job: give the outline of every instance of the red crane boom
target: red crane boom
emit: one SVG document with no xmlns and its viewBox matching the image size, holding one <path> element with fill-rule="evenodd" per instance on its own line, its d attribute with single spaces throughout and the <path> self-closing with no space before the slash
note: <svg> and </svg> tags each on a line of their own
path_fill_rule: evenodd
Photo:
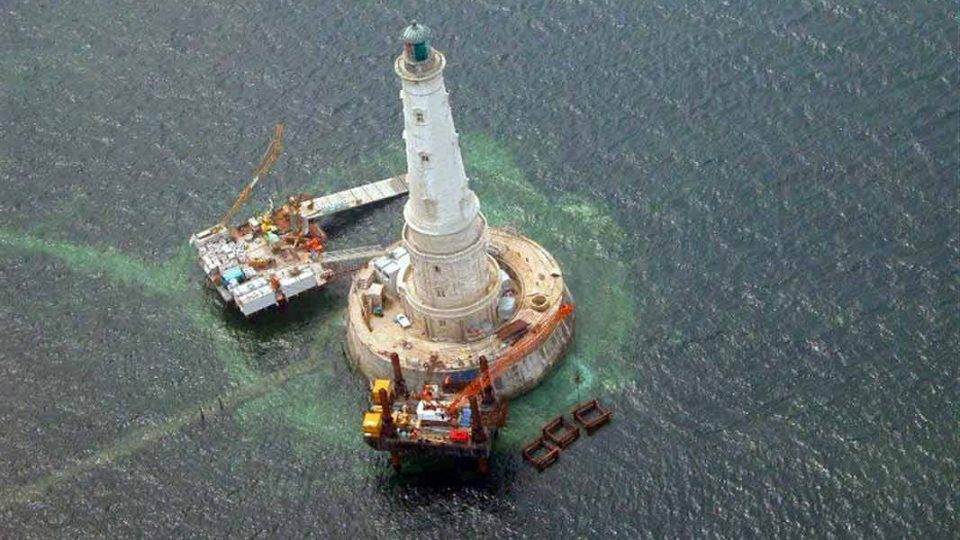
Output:
<svg viewBox="0 0 960 540">
<path fill-rule="evenodd" d="M 542 344 L 545 339 L 555 330 L 559 323 L 573 313 L 574 307 L 570 304 L 563 304 L 556 313 L 530 330 L 511 347 L 498 357 L 489 369 L 489 378 L 479 374 L 470 383 L 454 396 L 447 408 L 448 417 L 453 417 L 463 402 L 482 393 L 493 384 L 493 382 Z"/>
</svg>

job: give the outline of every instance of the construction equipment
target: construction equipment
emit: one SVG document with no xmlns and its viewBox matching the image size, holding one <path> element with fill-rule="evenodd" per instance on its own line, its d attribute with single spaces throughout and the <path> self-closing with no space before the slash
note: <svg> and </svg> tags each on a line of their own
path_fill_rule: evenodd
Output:
<svg viewBox="0 0 960 540">
<path fill-rule="evenodd" d="M 454 417 L 463 402 L 481 394 L 508 370 L 522 360 L 544 342 L 542 341 L 549 336 L 563 320 L 573 313 L 574 307 L 570 304 L 563 304 L 556 313 L 547 320 L 540 323 L 529 331 L 512 346 L 503 353 L 489 369 L 489 374 L 478 376 L 452 398 L 447 408 L 448 417 Z"/>
<path fill-rule="evenodd" d="M 239 209 L 246 203 L 260 179 L 267 174 L 279 157 L 282 151 L 282 140 L 284 129 L 283 124 L 277 124 L 270 144 L 254 174 L 252 181 L 243 189 L 231 207 L 223 216 L 217 225 L 222 229 L 228 227 L 230 221 Z"/>
<path fill-rule="evenodd" d="M 390 453 L 393 467 L 399 470 L 402 456 L 451 456 L 476 459 L 479 473 L 486 474 L 489 470 L 488 458 L 491 452 L 493 438 L 506 422 L 509 401 L 495 395 L 491 388 L 494 382 L 543 344 L 574 310 L 573 305 L 565 304 L 529 330 L 491 364 L 481 355 L 479 373 L 458 392 L 446 391 L 450 384 L 432 384 L 436 369 L 443 367 L 443 363 L 435 353 L 427 360 L 423 387 L 420 392 L 409 392 L 403 377 L 399 355 L 393 352 L 380 351 L 391 358 L 394 379 L 378 379 L 373 382 L 370 408 L 363 415 L 363 435 L 365 443 L 377 450 Z M 555 460 L 560 451 L 544 446 L 547 457 L 536 456 L 534 461 L 544 468 Z M 562 429 L 554 427 L 549 433 L 569 444 L 573 437 L 563 424 Z"/>
<path fill-rule="evenodd" d="M 302 194 L 290 197 L 280 208 L 274 208 L 272 201 L 269 210 L 234 227 L 230 223 L 240 208 L 249 200 L 258 182 L 266 176 L 281 154 L 284 126 L 278 123 L 270 144 L 254 173 L 253 177 L 218 223 L 191 236 L 190 244 L 196 248 L 200 265 L 210 284 L 225 302 L 233 304 L 247 317 L 274 306 L 285 304 L 292 297 L 323 286 L 330 280 L 349 274 L 363 266 L 368 260 L 384 253 L 380 246 L 363 246 L 330 252 L 326 251 L 326 235 L 317 221 L 337 213 L 393 198 L 408 191 L 403 177 L 394 177 L 318 197 Z"/>
<path fill-rule="evenodd" d="M 390 453 L 392 465 L 398 470 L 403 456 L 447 456 L 476 459 L 479 473 L 486 474 L 490 468 L 487 461 L 491 451 L 493 439 L 502 423 L 487 421 L 491 417 L 501 418 L 505 415 L 506 401 L 501 400 L 490 404 L 481 404 L 477 396 L 470 397 L 471 407 L 464 407 L 457 418 L 447 418 L 445 405 L 452 394 L 445 394 L 440 385 L 431 384 L 426 387 L 424 392 L 409 393 L 406 397 L 398 391 L 396 380 L 378 379 L 373 382 L 370 408 L 364 413 L 362 426 L 364 442 L 376 450 Z"/>
</svg>

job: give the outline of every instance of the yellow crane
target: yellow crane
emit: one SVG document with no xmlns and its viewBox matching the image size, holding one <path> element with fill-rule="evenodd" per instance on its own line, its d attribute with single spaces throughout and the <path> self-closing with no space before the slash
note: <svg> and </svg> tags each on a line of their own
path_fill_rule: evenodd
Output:
<svg viewBox="0 0 960 540">
<path fill-rule="evenodd" d="M 261 177 L 265 176 L 270 169 L 279 157 L 282 151 L 282 140 L 284 129 L 283 124 L 277 124 L 275 130 L 273 138 L 258 167 L 255 172 L 252 181 L 241 192 L 229 210 L 223 216 L 217 225 L 221 229 L 226 228 L 235 214 L 249 198 Z"/>
</svg>

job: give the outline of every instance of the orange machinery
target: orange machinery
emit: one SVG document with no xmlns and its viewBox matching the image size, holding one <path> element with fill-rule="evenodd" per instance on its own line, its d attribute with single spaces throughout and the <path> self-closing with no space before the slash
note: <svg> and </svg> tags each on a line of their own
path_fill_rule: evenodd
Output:
<svg viewBox="0 0 960 540">
<path fill-rule="evenodd" d="M 530 330 L 496 360 L 490 368 L 484 374 L 484 370 L 465 387 L 453 397 L 447 408 L 448 417 L 455 417 L 460 405 L 472 397 L 478 396 L 492 386 L 493 382 L 542 344 L 543 340 L 552 333 L 561 322 L 573 313 L 575 307 L 570 304 L 564 304 L 547 320 L 540 323 Z"/>
</svg>

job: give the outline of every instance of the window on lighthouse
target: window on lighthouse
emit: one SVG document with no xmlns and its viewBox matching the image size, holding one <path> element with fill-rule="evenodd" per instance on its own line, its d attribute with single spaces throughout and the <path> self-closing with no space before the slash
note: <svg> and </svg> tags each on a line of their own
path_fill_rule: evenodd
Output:
<svg viewBox="0 0 960 540">
<path fill-rule="evenodd" d="M 421 110 L 414 110 L 414 112 L 415 122 L 420 125 L 426 124 L 425 123 L 425 115 L 423 111 Z"/>
</svg>

